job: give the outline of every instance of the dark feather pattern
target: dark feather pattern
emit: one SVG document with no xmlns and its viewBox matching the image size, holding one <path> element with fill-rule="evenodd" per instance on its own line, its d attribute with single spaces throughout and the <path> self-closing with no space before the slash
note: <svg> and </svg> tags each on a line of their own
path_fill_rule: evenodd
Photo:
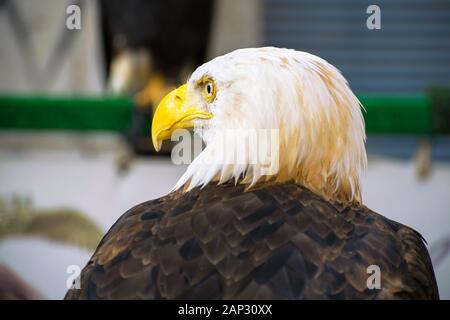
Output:
<svg viewBox="0 0 450 320">
<path fill-rule="evenodd" d="M 416 231 L 384 217 L 361 205 L 342 206 L 330 203 L 306 189 L 293 183 L 285 183 L 244 192 L 244 186 L 227 184 L 219 186 L 209 185 L 202 189 L 197 188 L 187 193 L 176 192 L 159 199 L 143 203 L 127 211 L 113 226 L 103 239 L 81 275 L 81 290 L 69 290 L 65 299 L 439 299 L 438 292 L 432 265 L 422 237 Z M 381 289 L 367 289 L 367 268 L 371 265 L 378 265 L 381 270 Z"/>
</svg>

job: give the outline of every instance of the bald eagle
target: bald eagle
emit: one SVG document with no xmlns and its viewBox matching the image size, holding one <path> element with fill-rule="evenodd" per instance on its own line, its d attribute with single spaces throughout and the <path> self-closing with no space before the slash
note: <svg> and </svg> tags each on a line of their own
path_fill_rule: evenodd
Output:
<svg viewBox="0 0 450 320">
<path fill-rule="evenodd" d="M 171 92 L 162 100 L 155 113 L 152 126 L 152 138 L 156 149 L 178 129 L 193 128 L 205 142 L 205 148 L 191 163 L 172 191 L 164 197 L 140 204 L 126 212 L 109 230 L 81 274 L 81 288 L 69 290 L 65 298 L 73 299 L 439 299 L 433 268 L 423 238 L 413 229 L 379 215 L 362 204 L 360 177 L 366 167 L 365 132 L 360 103 L 336 68 L 317 56 L 294 50 L 266 47 L 237 50 L 217 58 L 199 67 L 185 84 Z M 218 159 L 250 145 L 231 139 L 221 143 L 224 132 L 232 131 L 244 134 L 249 130 L 277 130 L 276 158 L 276 170 L 269 172 L 262 171 L 263 163 L 244 157 L 238 162 Z M 379 270 L 379 286 L 370 286 L 371 271 L 374 266 Z"/>
</svg>

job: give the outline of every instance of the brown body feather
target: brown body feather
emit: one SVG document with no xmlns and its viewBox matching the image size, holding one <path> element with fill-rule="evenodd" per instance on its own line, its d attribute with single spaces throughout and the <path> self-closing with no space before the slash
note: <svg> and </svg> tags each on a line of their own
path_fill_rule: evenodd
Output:
<svg viewBox="0 0 450 320">
<path fill-rule="evenodd" d="M 386 218 L 361 205 L 345 206 L 331 204 L 308 190 L 293 183 L 286 183 L 244 192 L 244 187 L 227 184 L 220 186 L 209 185 L 202 189 L 197 188 L 187 193 L 176 192 L 159 199 L 143 203 L 127 211 L 114 225 L 103 239 L 81 275 L 81 290 L 69 290 L 65 299 L 301 299 L 439 299 L 438 292 L 432 265 L 422 237 L 414 230 Z M 379 265 L 381 272 L 381 289 L 368 289 L 366 283 L 369 276 L 366 269 L 370 265 Z"/>
</svg>

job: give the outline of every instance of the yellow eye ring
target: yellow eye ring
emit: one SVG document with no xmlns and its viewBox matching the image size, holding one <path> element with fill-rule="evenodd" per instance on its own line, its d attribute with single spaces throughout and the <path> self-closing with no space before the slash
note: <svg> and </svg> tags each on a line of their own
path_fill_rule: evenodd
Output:
<svg viewBox="0 0 450 320">
<path fill-rule="evenodd" d="M 213 101 L 216 95 L 216 87 L 214 81 L 210 79 L 209 79 L 204 82 L 202 92 L 204 99 L 209 103 Z"/>
</svg>

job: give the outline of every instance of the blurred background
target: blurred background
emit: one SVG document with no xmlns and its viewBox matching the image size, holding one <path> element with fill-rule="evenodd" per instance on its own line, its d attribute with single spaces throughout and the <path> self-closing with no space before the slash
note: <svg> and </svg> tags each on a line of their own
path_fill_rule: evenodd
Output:
<svg viewBox="0 0 450 320">
<path fill-rule="evenodd" d="M 172 164 L 169 157 L 170 145 L 166 145 L 163 154 L 155 155 L 151 145 L 150 126 L 154 106 L 168 90 L 184 82 L 196 67 L 207 60 L 237 48 L 269 45 L 306 51 L 321 56 L 340 69 L 365 107 L 369 169 L 363 181 L 363 198 L 367 206 L 384 215 L 418 230 L 428 242 L 442 298 L 450 299 L 450 2 L 446 0 L 380 0 L 376 3 L 381 10 L 381 29 L 370 30 L 365 23 L 371 14 L 365 11 L 373 2 L 362 0 L 192 0 L 146 0 L 0 0 L 0 298 L 34 298 L 61 299 L 67 290 L 66 281 L 71 274 L 70 265 L 84 267 L 101 237 L 123 212 L 137 204 L 166 194 L 186 168 Z"/>
</svg>

